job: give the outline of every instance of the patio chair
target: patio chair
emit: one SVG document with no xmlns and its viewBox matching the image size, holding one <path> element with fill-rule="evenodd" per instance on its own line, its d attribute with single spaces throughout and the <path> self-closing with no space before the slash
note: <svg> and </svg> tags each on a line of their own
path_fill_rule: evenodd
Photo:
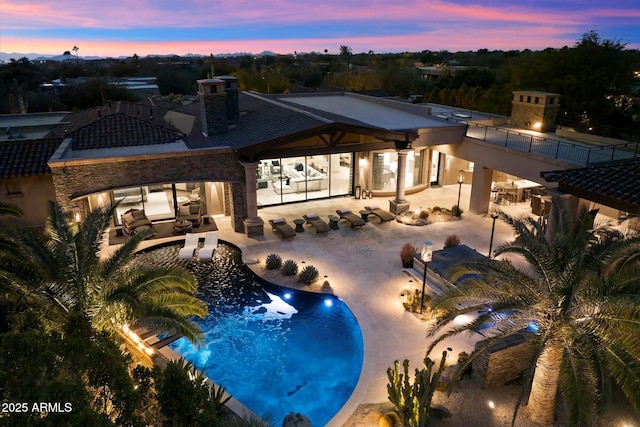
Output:
<svg viewBox="0 0 640 427">
<path fill-rule="evenodd" d="M 542 215 L 543 211 L 542 202 L 541 196 L 537 195 L 532 195 L 531 202 L 532 213 L 539 216 Z"/>
<path fill-rule="evenodd" d="M 389 212 L 382 209 L 377 206 L 365 206 L 365 209 L 369 210 L 371 213 L 379 218 L 381 223 L 387 222 L 395 219 L 395 216 Z"/>
<path fill-rule="evenodd" d="M 199 234 L 189 233 L 185 235 L 185 241 L 184 245 L 180 250 L 178 256 L 179 259 L 185 259 L 192 258 L 199 244 Z"/>
<path fill-rule="evenodd" d="M 275 219 L 269 220 L 269 222 L 273 228 L 274 231 L 278 231 L 281 234 L 282 238 L 288 238 L 295 237 L 296 233 L 294 229 L 282 218 Z"/>
<path fill-rule="evenodd" d="M 336 212 L 340 218 L 346 220 L 350 223 L 352 228 L 359 227 L 365 225 L 365 221 L 359 216 L 355 214 L 349 209 L 337 209 Z"/>
<path fill-rule="evenodd" d="M 219 233 L 218 231 L 210 231 L 205 234 L 204 244 L 200 249 L 198 253 L 198 258 L 202 260 L 203 259 L 211 259 L 218 245 L 218 241 Z"/>
<path fill-rule="evenodd" d="M 306 221 L 306 223 L 311 225 L 316 228 L 316 233 L 324 233 L 329 231 L 329 225 L 325 221 L 321 219 L 317 213 L 312 213 L 307 215 L 303 215 L 303 217 Z"/>
</svg>

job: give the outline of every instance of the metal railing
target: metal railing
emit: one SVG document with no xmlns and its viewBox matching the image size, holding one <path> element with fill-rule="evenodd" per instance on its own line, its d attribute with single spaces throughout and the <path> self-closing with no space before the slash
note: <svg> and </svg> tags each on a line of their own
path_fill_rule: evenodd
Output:
<svg viewBox="0 0 640 427">
<path fill-rule="evenodd" d="M 467 124 L 466 136 L 511 148 L 583 165 L 609 161 L 634 159 L 640 157 L 640 142 L 631 142 L 601 146 L 592 146 L 582 143 L 575 143 L 537 136 L 515 130 L 483 125 L 461 120 L 456 121 Z"/>
</svg>

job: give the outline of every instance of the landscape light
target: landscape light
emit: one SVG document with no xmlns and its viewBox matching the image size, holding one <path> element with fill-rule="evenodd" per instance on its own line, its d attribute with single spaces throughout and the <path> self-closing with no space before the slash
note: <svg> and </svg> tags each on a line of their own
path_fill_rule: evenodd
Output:
<svg viewBox="0 0 640 427">
<path fill-rule="evenodd" d="M 428 263 L 432 258 L 432 242 L 426 241 L 423 245 L 421 252 L 421 258 L 424 263 L 424 274 L 423 279 L 421 299 L 420 314 L 423 314 L 423 309 L 425 289 L 426 279 L 427 275 Z"/>
</svg>

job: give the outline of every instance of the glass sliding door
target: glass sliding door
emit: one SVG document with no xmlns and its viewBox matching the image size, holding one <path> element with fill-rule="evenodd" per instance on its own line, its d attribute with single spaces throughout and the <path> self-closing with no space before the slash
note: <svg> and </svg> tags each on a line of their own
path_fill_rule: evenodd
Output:
<svg viewBox="0 0 640 427">
<path fill-rule="evenodd" d="M 353 154 L 349 153 L 345 153 L 341 154 L 334 154 L 330 155 L 330 167 L 329 180 L 330 196 L 341 196 L 350 194 L 353 181 Z"/>
<path fill-rule="evenodd" d="M 307 164 L 305 169 L 306 179 L 306 191 L 307 199 L 315 199 L 328 197 L 330 193 L 330 179 L 329 170 L 330 164 L 329 159 L 329 155 L 315 155 L 311 156 L 307 156 L 306 159 Z"/>
<path fill-rule="evenodd" d="M 335 154 L 333 155 L 322 155 L 304 156 L 261 160 L 256 173 L 256 186 L 258 206 L 265 206 L 316 199 L 349 194 L 353 180 L 352 173 L 353 154 Z"/>
</svg>

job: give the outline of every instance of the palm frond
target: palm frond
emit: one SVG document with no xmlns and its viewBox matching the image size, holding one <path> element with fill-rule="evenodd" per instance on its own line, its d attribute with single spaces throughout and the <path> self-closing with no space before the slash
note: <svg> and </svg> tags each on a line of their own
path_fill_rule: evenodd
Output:
<svg viewBox="0 0 640 427">
<path fill-rule="evenodd" d="M 9 216 L 18 218 L 23 217 L 24 213 L 22 209 L 16 205 L 2 201 L 0 201 L 0 216 Z"/>
<path fill-rule="evenodd" d="M 567 412 L 567 416 L 573 425 L 589 425 L 594 417 L 598 398 L 597 391 L 597 376 L 594 371 L 594 367 L 590 360 L 577 353 L 572 346 L 565 343 L 565 349 L 562 366 L 560 371 L 559 386 Z"/>
</svg>

